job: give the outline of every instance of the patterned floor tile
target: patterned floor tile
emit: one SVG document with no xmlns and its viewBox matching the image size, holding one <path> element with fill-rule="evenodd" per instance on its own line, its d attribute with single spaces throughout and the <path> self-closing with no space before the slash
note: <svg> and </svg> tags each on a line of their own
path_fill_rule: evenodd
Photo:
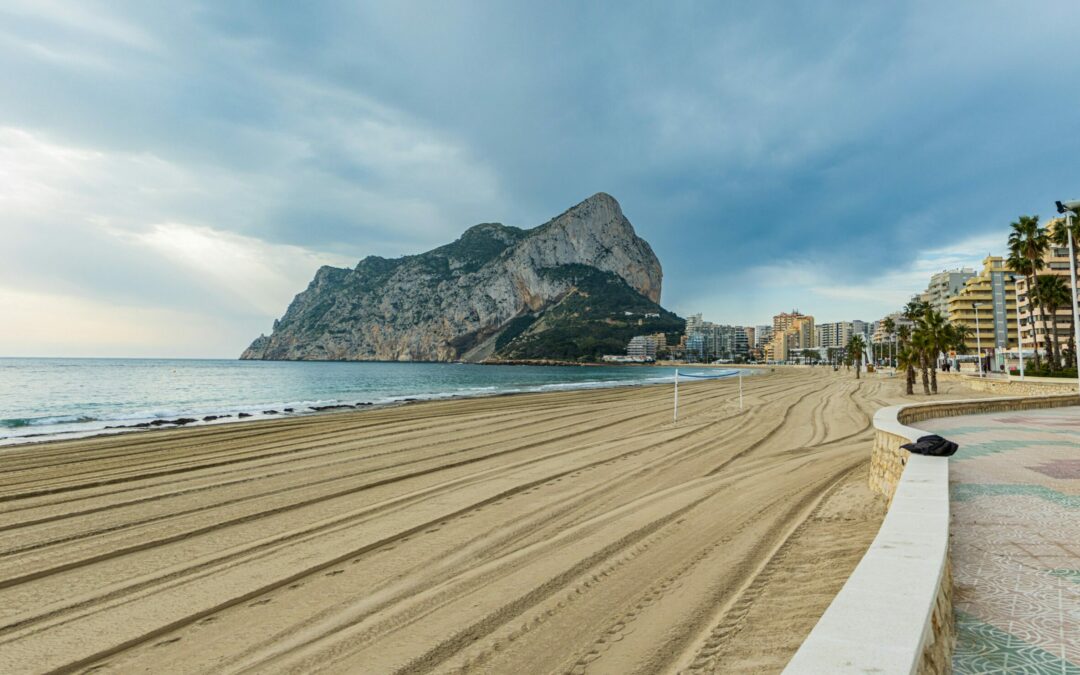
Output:
<svg viewBox="0 0 1080 675">
<path fill-rule="evenodd" d="M 1080 675 L 1080 431 L 1080 408 L 1066 408 L 1012 415 L 967 416 L 922 422 L 921 427 L 957 441 L 961 446 L 951 463 L 952 530 L 951 541 L 958 639 L 953 665 L 956 673 L 1048 673 Z"/>
</svg>

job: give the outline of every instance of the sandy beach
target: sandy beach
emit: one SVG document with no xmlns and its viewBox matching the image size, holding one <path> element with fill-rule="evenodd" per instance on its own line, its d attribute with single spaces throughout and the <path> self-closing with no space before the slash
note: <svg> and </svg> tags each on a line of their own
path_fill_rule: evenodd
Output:
<svg viewBox="0 0 1080 675">
<path fill-rule="evenodd" d="M 535 673 L 776 672 L 782 668 L 838 590 L 876 532 L 884 507 L 865 486 L 871 439 L 870 417 L 877 408 L 903 400 L 902 381 L 821 369 L 789 369 L 745 378 L 745 410 L 740 412 L 734 379 L 680 385 L 680 421 L 671 421 L 671 385 L 417 403 L 396 408 L 123 435 L 10 448 L 0 453 L 0 672 L 442 672 Z M 974 395 L 945 381 L 941 398 Z"/>
</svg>

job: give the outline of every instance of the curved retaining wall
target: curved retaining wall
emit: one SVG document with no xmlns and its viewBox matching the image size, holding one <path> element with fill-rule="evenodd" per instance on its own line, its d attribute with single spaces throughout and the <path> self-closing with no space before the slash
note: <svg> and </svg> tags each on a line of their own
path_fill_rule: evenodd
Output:
<svg viewBox="0 0 1080 675">
<path fill-rule="evenodd" d="M 873 421 L 876 431 L 871 464 L 870 486 L 890 500 L 889 510 L 873 543 L 841 590 L 783 672 L 788 673 L 867 673 L 898 674 L 951 672 L 951 658 L 954 635 L 951 570 L 949 562 L 949 476 L 947 459 L 913 455 L 899 446 L 929 433 L 907 425 L 927 418 L 1079 405 L 1080 395 L 996 398 L 887 407 L 878 411 Z"/>
</svg>

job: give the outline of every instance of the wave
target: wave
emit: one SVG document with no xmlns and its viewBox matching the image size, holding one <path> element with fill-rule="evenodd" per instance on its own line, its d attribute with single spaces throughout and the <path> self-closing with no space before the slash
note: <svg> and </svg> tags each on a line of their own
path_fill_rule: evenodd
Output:
<svg viewBox="0 0 1080 675">
<path fill-rule="evenodd" d="M 49 416 L 34 418 L 16 418 L 0 419 L 0 427 L 9 428 L 18 428 L 36 426 L 51 426 L 61 424 L 72 424 L 89 423 L 99 421 L 99 419 L 94 417 L 79 415 L 69 415 L 67 416 Z"/>
</svg>

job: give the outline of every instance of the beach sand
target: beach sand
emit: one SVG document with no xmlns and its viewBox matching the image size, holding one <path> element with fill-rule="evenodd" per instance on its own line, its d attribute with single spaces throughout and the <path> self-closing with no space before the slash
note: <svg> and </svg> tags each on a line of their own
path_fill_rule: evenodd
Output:
<svg viewBox="0 0 1080 675">
<path fill-rule="evenodd" d="M 734 379 L 680 385 L 680 420 L 673 424 L 671 385 L 427 402 L 394 408 L 113 436 L 10 448 L 0 454 L 0 672 L 80 671 L 107 672 L 461 672 L 532 673 L 775 672 L 782 668 L 845 580 L 876 532 L 885 506 L 865 487 L 875 409 L 902 400 L 902 382 L 822 369 L 782 369 L 744 379 L 746 411 L 739 411 Z M 944 381 L 942 399 L 976 395 Z"/>
</svg>

